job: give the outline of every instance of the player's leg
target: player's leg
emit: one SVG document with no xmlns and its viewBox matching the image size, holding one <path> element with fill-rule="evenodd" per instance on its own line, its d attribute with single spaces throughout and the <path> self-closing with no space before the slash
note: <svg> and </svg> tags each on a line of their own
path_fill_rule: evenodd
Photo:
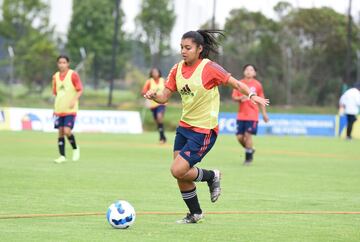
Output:
<svg viewBox="0 0 360 242">
<path fill-rule="evenodd" d="M 180 128 L 177 128 L 176 133 L 175 140 L 174 144 L 173 163 L 171 167 L 171 171 L 172 175 L 176 178 L 178 182 L 178 186 L 181 193 L 182 197 L 190 212 L 186 217 L 176 222 L 181 223 L 195 223 L 202 218 L 202 213 L 198 199 L 196 193 L 196 186 L 192 180 L 188 181 L 182 181 L 177 178 L 183 177 L 187 174 L 190 169 L 188 162 L 186 160 L 180 159 L 179 154 L 181 149 L 183 149 L 187 142 L 187 138 L 184 135 L 180 130 Z"/>
<path fill-rule="evenodd" d="M 64 131 L 64 127 L 59 127 L 58 132 L 58 147 L 60 155 L 65 157 L 65 144 Z"/>
<path fill-rule="evenodd" d="M 244 136 L 246 137 L 245 150 L 245 163 L 249 163 L 253 161 L 253 143 L 252 134 L 248 132 L 245 132 Z"/>
<path fill-rule="evenodd" d="M 246 145 L 245 135 L 241 134 L 237 134 L 236 137 L 238 141 L 241 145 L 244 149 Z"/>
<path fill-rule="evenodd" d="M 165 110 L 165 106 L 163 105 L 162 105 L 157 108 L 156 119 L 156 121 L 158 128 L 160 138 L 160 142 L 162 143 L 166 143 L 166 138 L 165 134 L 163 121 L 164 119 Z"/>
<path fill-rule="evenodd" d="M 244 138 L 245 128 L 244 121 L 238 120 L 236 122 L 236 136 L 239 143 L 245 148 L 245 136 Z"/>
<path fill-rule="evenodd" d="M 159 129 L 158 114 L 158 107 L 154 107 L 156 108 L 152 108 L 150 109 L 152 113 L 154 122 L 155 122 L 159 133 L 159 139 L 161 142 L 161 134 Z"/>
<path fill-rule="evenodd" d="M 198 199 L 196 191 L 196 186 L 194 182 L 196 175 L 194 169 L 190 168 L 189 163 L 180 156 L 178 154 L 175 159 L 171 168 L 172 175 L 177 179 L 178 186 L 181 193 L 183 199 L 188 208 L 191 215 L 201 215 L 202 211 Z M 196 218 L 188 217 L 188 216 L 184 218 L 190 221 L 187 222 L 196 222 Z M 194 221 L 190 220 L 195 219 Z M 202 217 L 197 217 L 200 218 Z M 187 221 L 182 221 L 185 222 Z"/>
<path fill-rule="evenodd" d="M 216 201 L 220 195 L 221 191 L 220 186 L 220 172 L 217 170 L 207 170 L 196 167 L 193 166 L 202 160 L 202 159 L 210 150 L 213 146 L 216 140 L 216 134 L 211 133 L 207 135 L 198 133 L 182 128 L 178 128 L 177 134 L 175 139 L 174 156 L 174 160 L 171 169 L 172 175 L 177 179 L 179 188 L 185 203 L 188 207 L 190 212 L 184 219 L 178 222 L 187 223 L 195 223 L 203 217 L 201 208 L 197 198 L 195 182 L 207 182 L 210 189 L 210 193 L 212 202 Z M 181 152 L 178 151 L 181 147 Z"/>
<path fill-rule="evenodd" d="M 63 117 L 57 117 L 55 121 L 55 128 L 58 129 L 58 148 L 60 156 L 57 159 L 53 160 L 57 163 L 61 163 L 65 161 L 66 161 L 65 152 L 65 145 L 64 130 Z"/>
<path fill-rule="evenodd" d="M 245 133 L 246 127 L 246 121 L 241 120 L 237 120 L 236 128 L 237 127 L 236 133 L 236 137 L 238 141 L 246 151 L 246 139 Z M 246 152 L 245 153 L 245 158 L 246 156 Z"/>
<path fill-rule="evenodd" d="M 200 221 L 203 217 L 202 211 L 197 195 L 196 186 L 194 182 L 196 176 L 196 170 L 190 167 L 188 162 L 179 155 L 177 155 L 175 159 L 171 168 L 172 175 L 177 179 L 178 186 L 182 197 L 185 203 L 189 210 L 189 213 L 182 219 L 177 221 L 177 223 L 196 223 Z M 175 156 L 175 151 L 173 155 Z"/>
<path fill-rule="evenodd" d="M 352 134 L 353 125 L 356 120 L 356 119 L 355 115 L 347 115 L 347 129 L 346 131 L 347 139 L 352 139 L 351 132 Z"/>
<path fill-rule="evenodd" d="M 67 138 L 73 149 L 73 153 L 72 160 L 74 161 L 78 161 L 80 158 L 80 149 L 77 145 L 75 137 L 71 130 L 73 129 L 75 122 L 75 117 L 74 115 L 70 115 L 65 117 L 65 122 L 64 133 Z"/>
<path fill-rule="evenodd" d="M 253 135 L 256 135 L 257 131 L 257 122 L 255 121 L 247 121 L 246 124 L 246 130 L 244 134 L 245 140 L 245 160 L 244 164 L 246 165 L 250 164 L 253 160 L 253 158 L 255 151 L 253 144 Z"/>
</svg>

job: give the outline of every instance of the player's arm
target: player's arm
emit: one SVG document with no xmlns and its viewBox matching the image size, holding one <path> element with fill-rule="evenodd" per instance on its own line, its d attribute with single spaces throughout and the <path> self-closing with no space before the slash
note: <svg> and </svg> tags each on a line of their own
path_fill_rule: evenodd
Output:
<svg viewBox="0 0 360 242">
<path fill-rule="evenodd" d="M 237 102 L 243 102 L 247 100 L 248 100 L 247 96 L 243 95 L 239 95 L 238 91 L 237 90 L 233 90 L 232 99 Z"/>
<path fill-rule="evenodd" d="M 76 94 L 73 99 L 70 103 L 70 108 L 73 108 L 78 100 L 79 100 L 83 92 L 83 86 L 80 78 L 78 74 L 74 72 L 72 75 L 72 82 L 75 88 L 76 92 Z"/>
<path fill-rule="evenodd" d="M 56 80 L 54 75 L 52 78 L 52 91 L 54 96 L 58 95 L 57 94 L 56 89 Z"/>
<path fill-rule="evenodd" d="M 264 122 L 267 122 L 265 123 L 269 122 L 269 118 L 266 110 L 266 107 L 262 105 L 258 104 L 260 111 L 262 114 Z"/>
<path fill-rule="evenodd" d="M 266 107 L 262 105 L 260 105 L 258 104 L 259 109 L 262 114 L 263 119 L 265 123 L 269 122 L 269 118 L 267 114 Z M 263 98 L 265 97 L 262 85 L 259 82 L 259 85 L 257 89 L 258 91 L 258 96 L 262 97 Z"/>
<path fill-rule="evenodd" d="M 339 102 L 339 108 L 338 113 L 339 115 L 343 115 L 345 111 L 345 98 L 344 94 L 343 94 L 340 99 Z"/>
<path fill-rule="evenodd" d="M 150 84 L 151 86 L 150 80 L 147 80 L 144 85 L 141 93 L 143 94 L 141 95 L 145 95 L 147 92 L 148 91 L 150 90 Z"/>
<path fill-rule="evenodd" d="M 156 102 L 160 104 L 164 104 L 168 102 L 168 101 L 172 95 L 173 92 L 168 88 L 166 86 L 163 90 L 157 93 L 157 92 L 151 90 L 147 91 L 144 95 L 144 98 L 155 101 Z"/>
<path fill-rule="evenodd" d="M 255 93 L 251 92 L 251 91 L 247 85 L 235 79 L 234 77 L 230 76 L 227 82 L 228 85 L 237 90 L 245 95 L 252 101 L 257 104 L 259 104 L 263 106 L 265 106 L 269 105 L 269 100 L 258 96 Z"/>
</svg>

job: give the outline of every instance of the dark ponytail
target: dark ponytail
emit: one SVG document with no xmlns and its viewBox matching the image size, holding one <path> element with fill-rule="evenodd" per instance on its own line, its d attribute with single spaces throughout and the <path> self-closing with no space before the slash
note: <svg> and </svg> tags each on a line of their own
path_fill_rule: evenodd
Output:
<svg viewBox="0 0 360 242">
<path fill-rule="evenodd" d="M 219 42 L 216 35 L 220 35 L 221 37 L 225 37 L 222 30 L 198 30 L 196 31 L 190 31 L 185 33 L 182 37 L 182 39 L 185 39 L 189 38 L 193 40 L 193 42 L 197 44 L 197 46 L 202 46 L 203 48 L 202 52 L 200 54 L 200 58 L 209 58 L 210 55 L 214 54 L 218 54 L 218 50 Z"/>
</svg>

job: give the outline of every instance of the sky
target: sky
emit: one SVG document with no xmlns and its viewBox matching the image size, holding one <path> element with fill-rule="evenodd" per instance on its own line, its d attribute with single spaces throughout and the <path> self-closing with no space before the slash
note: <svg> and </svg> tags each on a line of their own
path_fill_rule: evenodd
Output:
<svg viewBox="0 0 360 242">
<path fill-rule="evenodd" d="M 190 30 L 197 30 L 199 26 L 208 20 L 212 17 L 212 12 L 213 0 L 174 0 L 177 19 L 171 37 L 171 46 L 177 49 L 182 34 Z M 216 0 L 216 22 L 223 26 L 231 9 L 243 7 L 252 11 L 260 11 L 267 16 L 271 18 L 275 18 L 275 14 L 273 8 L 279 0 L 253 0 L 249 1 L 241 0 Z M 48 0 L 51 6 L 50 23 L 55 25 L 55 29 L 59 36 L 65 37 L 71 19 L 72 9 L 72 0 Z M 348 8 L 348 0 L 286 0 L 294 6 L 305 8 L 326 6 L 332 8 L 338 12 L 342 13 L 346 13 Z M 125 21 L 121 28 L 127 32 L 132 32 L 135 28 L 134 19 L 140 10 L 141 0 L 122 0 L 121 6 L 125 13 Z M 360 17 L 360 0 L 353 0 L 352 7 L 352 16 L 358 20 Z"/>
</svg>

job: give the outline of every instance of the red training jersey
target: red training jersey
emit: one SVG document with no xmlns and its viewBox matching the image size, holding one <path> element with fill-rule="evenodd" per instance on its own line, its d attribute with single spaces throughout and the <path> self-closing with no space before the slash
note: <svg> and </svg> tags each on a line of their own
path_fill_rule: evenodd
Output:
<svg viewBox="0 0 360 242">
<path fill-rule="evenodd" d="M 246 100 L 239 102 L 239 107 L 237 115 L 237 120 L 252 121 L 258 121 L 259 112 L 259 108 L 257 104 L 254 104 L 251 100 L 247 99 Z M 240 81 L 245 84 L 250 88 L 251 92 L 254 92 L 256 95 L 264 98 L 264 94 L 263 89 L 261 84 L 258 80 L 254 79 L 246 80 L 248 79 L 244 79 Z M 239 97 L 246 96 L 237 90 L 235 89 L 234 89 L 232 95 L 232 97 Z"/>
<path fill-rule="evenodd" d="M 219 65 L 213 61 L 209 61 L 205 66 L 202 73 L 202 83 L 205 88 L 209 90 L 213 88 L 222 84 L 227 84 L 231 74 L 229 73 Z M 166 81 L 165 86 L 167 88 L 173 92 L 177 91 L 176 80 L 176 76 L 177 72 L 178 64 L 175 64 L 171 70 Z M 181 70 L 182 74 L 184 78 L 190 78 L 193 73 L 201 62 L 203 60 L 199 59 L 193 66 L 189 66 L 184 63 Z M 190 129 L 196 132 L 200 133 L 209 134 L 212 130 L 194 127 L 180 120 L 179 126 Z M 218 134 L 218 126 L 213 130 Z"/>
</svg>

